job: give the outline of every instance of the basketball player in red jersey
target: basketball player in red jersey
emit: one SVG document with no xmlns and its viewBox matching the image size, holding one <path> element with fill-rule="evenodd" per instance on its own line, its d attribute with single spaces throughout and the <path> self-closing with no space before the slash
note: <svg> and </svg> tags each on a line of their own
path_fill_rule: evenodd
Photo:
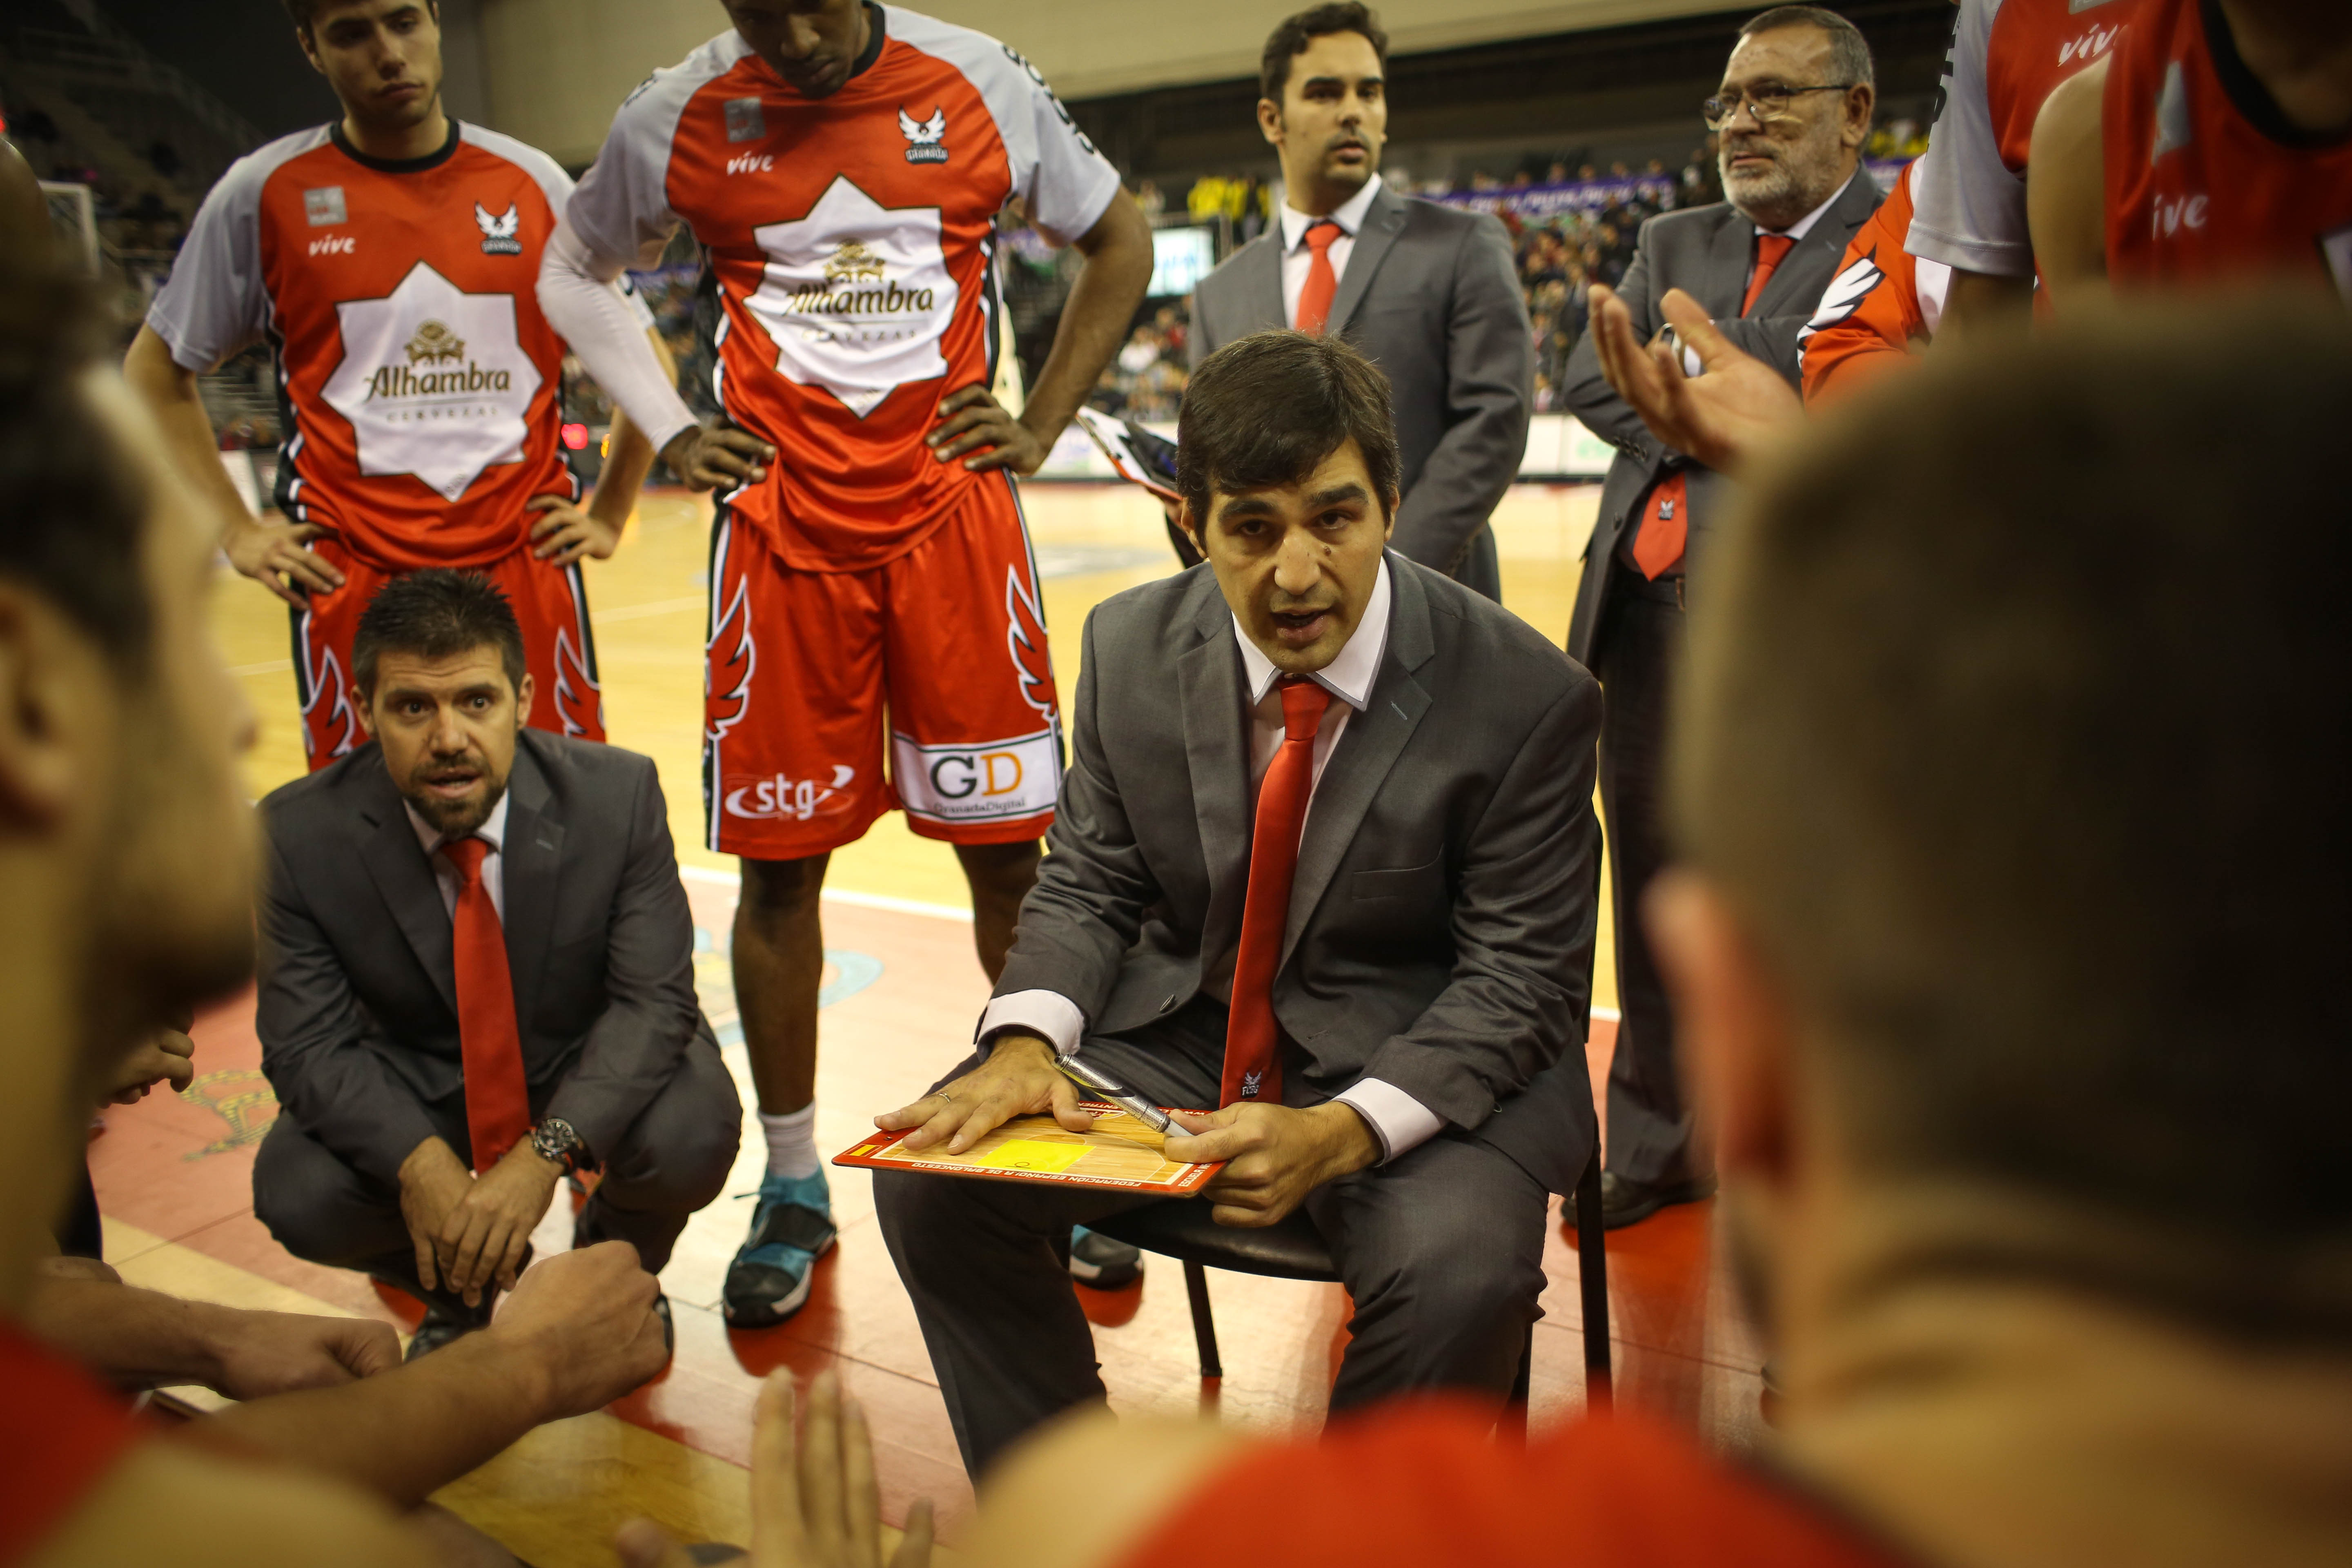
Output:
<svg viewBox="0 0 2352 1568">
<path fill-rule="evenodd" d="M 1886 199 L 1850 241 L 1837 273 L 1799 342 L 1804 402 L 1816 404 L 1829 395 L 1833 377 L 1840 396 L 1874 378 L 1882 370 L 1904 363 L 1917 346 L 1932 339 L 1945 303 L 1951 269 L 1942 263 L 1912 257 L 1905 247 L 1914 215 L 1913 195 L 1924 157 L 1906 164 Z"/>
<path fill-rule="evenodd" d="M 730 0 L 735 28 L 651 78 L 626 100 L 548 251 L 541 301 L 584 363 L 689 483 L 723 485 L 712 538 L 704 784 L 710 847 L 743 859 L 732 964 L 771 1159 L 749 1239 L 730 1271 L 724 1300 L 730 1322 L 764 1327 L 798 1310 L 835 1232 L 813 1128 L 816 1006 L 824 959 L 816 901 L 829 856 L 895 805 L 919 835 L 953 843 L 971 888 L 982 964 L 999 973 L 1058 793 L 1062 735 L 1036 580 L 1012 477 L 1034 470 L 1123 339 L 1151 268 L 1149 226 L 1116 174 L 1025 61 L 995 39 L 911 12 L 853 0 Z M 660 248 L 682 222 L 705 249 L 722 306 L 717 389 L 732 428 L 700 430 L 602 284 Z M 1046 363 L 1017 419 L 992 400 L 999 304 L 992 268 L 997 212 L 1013 203 L 1042 234 L 1075 244 L 1086 258 Z"/>
<path fill-rule="evenodd" d="M 1926 165 L 1916 177 L 1915 216 L 1907 245 L 1913 255 L 1951 267 L 1948 321 L 1963 332 L 1980 321 L 2022 320 L 2032 292 L 2035 267 L 2026 205 L 2026 173 L 2035 116 L 2054 86 L 2107 55 L 2144 0 L 1961 0 Z"/>
<path fill-rule="evenodd" d="M 2033 237 L 2056 309 L 2104 292 L 2212 284 L 2284 282 L 2321 287 L 2352 301 L 2352 10 L 2326 0 L 2144 0 L 2145 9 L 2112 58 L 2052 95 L 2034 136 Z"/>
<path fill-rule="evenodd" d="M 539 258 L 572 187 L 551 158 L 513 139 L 450 119 L 441 105 L 439 35 L 432 0 L 288 0 L 300 46 L 342 101 L 341 121 L 278 140 L 237 162 L 210 193 L 125 364 L 221 519 L 229 559 L 290 603 L 307 759 L 315 770 L 362 742 L 351 681 L 351 641 L 361 610 L 389 574 L 431 566 L 479 568 L 502 588 L 520 621 L 538 698 L 529 721 L 543 730 L 603 739 L 601 699 L 579 558 L 610 556 L 652 458 L 643 436 L 616 420 L 607 466 L 587 510 L 559 445 L 562 344 L 535 300 Z M 264 336 L 275 353 L 287 436 L 275 499 L 287 521 L 254 521 L 222 472 L 195 378 Z"/>
</svg>

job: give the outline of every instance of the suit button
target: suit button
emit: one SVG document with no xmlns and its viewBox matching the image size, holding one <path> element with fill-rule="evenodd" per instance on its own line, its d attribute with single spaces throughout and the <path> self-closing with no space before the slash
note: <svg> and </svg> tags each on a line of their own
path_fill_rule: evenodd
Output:
<svg viewBox="0 0 2352 1568">
<path fill-rule="evenodd" d="M 1160 1014 L 1165 1015 L 1173 1009 L 1177 1004 L 1178 998 L 1172 994 L 1164 999 L 1158 1009 Z"/>
</svg>

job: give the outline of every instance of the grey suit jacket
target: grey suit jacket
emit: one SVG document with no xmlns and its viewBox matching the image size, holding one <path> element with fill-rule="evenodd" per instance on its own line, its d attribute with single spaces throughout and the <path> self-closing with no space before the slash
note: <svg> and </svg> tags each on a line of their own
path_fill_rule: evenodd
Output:
<svg viewBox="0 0 2352 1568">
<path fill-rule="evenodd" d="M 1594 680 L 1523 622 L 1457 584 L 1391 552 L 1393 592 L 1387 647 L 1365 710 L 1352 716 L 1321 777 L 1304 831 L 1273 1005 L 1280 1026 L 1307 1059 L 1305 1072 L 1285 1072 L 1286 1101 L 1318 1104 L 1369 1074 L 1404 1089 L 1454 1129 L 1498 1148 L 1553 1191 L 1570 1191 L 1594 1143 L 1594 1115 L 1582 1050 L 1589 1014 L 1599 838 L 1591 804 L 1601 702 Z M 1027 897 L 998 994 L 1042 987 L 1075 1001 L 1093 1034 L 1122 1035 L 1174 1012 L 1204 988 L 1225 995 L 1242 919 L 1254 812 L 1243 668 L 1233 618 L 1209 569 L 1199 567 L 1109 598 L 1088 617 L 1071 731 L 1074 752 L 1038 884 Z"/>
<path fill-rule="evenodd" d="M 1338 286 L 1326 331 L 1338 332 L 1381 367 L 1391 384 L 1402 467 L 1393 547 L 1411 559 L 1459 577 L 1481 559 L 1486 576 L 1493 574 L 1492 552 L 1473 549 L 1524 458 L 1535 368 L 1534 342 L 1508 236 L 1496 218 L 1398 196 L 1384 187 L 1374 196 Z M 1193 363 L 1242 336 L 1286 324 L 1281 279 L 1282 237 L 1278 223 L 1217 268 L 1195 290 L 1190 340 Z M 1471 580 L 1488 597 L 1499 597 L 1498 583 Z"/>
<path fill-rule="evenodd" d="M 1779 369 L 1793 386 L 1799 383 L 1798 334 L 1814 312 L 1853 233 L 1870 218 L 1883 198 L 1868 171 L 1860 168 L 1832 205 L 1780 263 L 1748 317 L 1738 314 L 1756 237 L 1753 222 L 1727 203 L 1660 215 L 1643 224 L 1633 259 L 1617 290 L 1632 315 L 1634 334 L 1645 343 L 1664 323 L 1658 301 L 1674 287 L 1694 295 L 1732 342 Z M 1617 568 L 1617 547 L 1636 510 L 1658 479 L 1677 468 L 1685 471 L 1687 493 L 1685 560 L 1696 561 L 1730 492 L 1723 477 L 1664 447 L 1606 382 L 1589 332 L 1572 350 L 1563 378 L 1563 404 L 1592 431 L 1619 448 L 1605 481 L 1569 636 L 1569 652 L 1589 665 L 1607 585 Z"/>
<path fill-rule="evenodd" d="M 457 1095 L 463 1087 L 450 913 L 374 743 L 273 793 L 261 805 L 268 846 L 257 1026 L 266 1074 L 289 1117 L 354 1167 L 387 1182 L 415 1146 L 436 1132 L 423 1106 Z M 692 1037 L 712 1037 L 696 1000 L 692 926 L 654 764 L 647 758 L 597 743 L 524 731 L 514 760 L 503 848 L 504 931 L 533 1116 L 566 1119 L 597 1155 L 607 1153 L 669 1078 Z"/>
</svg>

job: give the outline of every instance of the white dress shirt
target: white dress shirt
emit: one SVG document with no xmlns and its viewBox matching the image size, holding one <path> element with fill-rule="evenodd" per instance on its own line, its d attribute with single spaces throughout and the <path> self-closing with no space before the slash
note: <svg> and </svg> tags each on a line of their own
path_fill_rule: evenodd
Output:
<svg viewBox="0 0 2352 1568">
<path fill-rule="evenodd" d="M 495 909 L 503 923 L 503 865 L 502 847 L 509 797 L 502 791 L 485 823 L 470 836 L 487 841 L 491 850 L 483 859 L 479 874 Z M 446 837 L 404 800 L 409 821 L 433 870 L 445 909 L 453 917 L 461 887 L 459 874 L 449 860 L 438 853 Z"/>
<path fill-rule="evenodd" d="M 1328 666 L 1308 677 L 1339 700 L 1327 709 L 1315 740 L 1309 811 L 1325 766 L 1353 713 L 1367 707 L 1385 650 L 1391 596 L 1390 574 L 1383 558 L 1359 626 Z M 982 1014 L 975 1037 L 983 1042 L 1001 1030 L 1016 1029 L 1047 1039 L 1064 1058 L 1077 1053 L 1087 1021 L 1081 1010 L 1070 999 L 1050 990 L 1034 989 L 994 998 Z M 1382 1159 L 1391 1159 L 1421 1144 L 1443 1127 L 1442 1120 L 1409 1094 L 1384 1080 L 1366 1077 L 1335 1097 L 1362 1116 L 1382 1146 Z M 1253 782 L 1261 780 L 1286 732 L 1276 681 L 1281 672 L 1244 632 L 1236 617 L 1234 629 L 1242 658 L 1251 719 L 1251 766 Z"/>
<path fill-rule="evenodd" d="M 1283 241 L 1282 282 L 1286 324 L 1297 327 L 1299 299 L 1311 265 L 1313 253 L 1304 239 L 1307 227 L 1325 219 L 1299 212 L 1286 203 L 1279 214 Z M 1375 173 L 1354 196 L 1327 217 L 1340 227 L 1341 236 L 1333 241 L 1328 253 L 1335 282 L 1343 278 L 1355 237 L 1382 182 Z"/>
</svg>

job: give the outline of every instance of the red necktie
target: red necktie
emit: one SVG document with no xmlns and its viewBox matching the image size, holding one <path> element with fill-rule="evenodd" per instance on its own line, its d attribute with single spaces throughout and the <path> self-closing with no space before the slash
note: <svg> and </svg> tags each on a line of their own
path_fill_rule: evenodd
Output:
<svg viewBox="0 0 2352 1568">
<path fill-rule="evenodd" d="M 1633 546 L 1633 559 L 1646 577 L 1654 580 L 1680 563 L 1685 552 L 1687 536 L 1686 484 L 1679 470 L 1655 485 L 1644 508 L 1643 519 Z M 1759 235 L 1755 261 L 1741 306 L 1741 316 L 1748 314 L 1795 241 L 1788 236 Z"/>
<path fill-rule="evenodd" d="M 468 1131 L 476 1173 L 485 1173 L 530 1130 L 527 1084 L 501 921 L 479 873 L 491 847 L 479 837 L 469 837 L 443 844 L 440 851 L 457 871 L 461 885 L 454 912 L 454 962 Z"/>
<path fill-rule="evenodd" d="M 1319 336 L 1324 331 L 1336 290 L 1336 277 L 1329 257 L 1330 247 L 1344 232 L 1334 221 L 1324 218 L 1307 226 L 1304 238 L 1313 256 L 1299 296 L 1296 321 L 1297 331 Z"/>
<path fill-rule="evenodd" d="M 1312 789 L 1315 740 L 1331 695 L 1311 680 L 1286 679 L 1278 685 L 1286 731 L 1260 784 L 1241 933 L 1234 972 L 1220 1105 L 1248 1100 L 1275 1104 L 1281 1099 L 1281 1076 L 1271 992 L 1281 952 L 1302 829 Z"/>
</svg>

